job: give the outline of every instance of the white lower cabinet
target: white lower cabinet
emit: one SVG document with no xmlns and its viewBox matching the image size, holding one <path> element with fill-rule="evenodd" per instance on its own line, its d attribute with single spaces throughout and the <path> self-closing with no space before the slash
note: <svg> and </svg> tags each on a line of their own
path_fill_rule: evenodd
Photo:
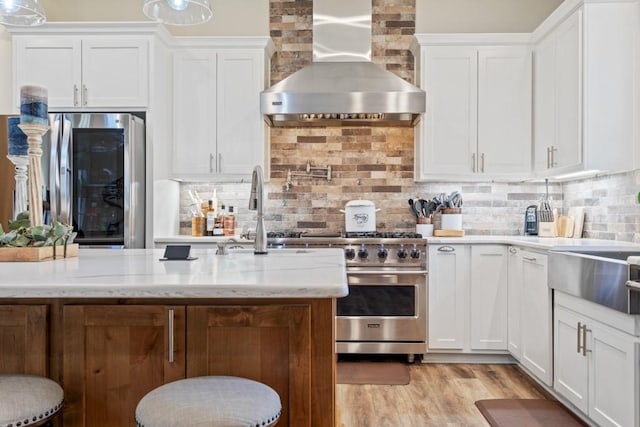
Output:
<svg viewBox="0 0 640 427">
<path fill-rule="evenodd" d="M 429 247 L 429 293 L 428 297 L 429 309 L 429 350 L 460 352 L 500 352 L 507 349 L 507 263 L 506 248 L 502 245 L 434 245 Z"/>
<path fill-rule="evenodd" d="M 521 341 L 522 349 L 521 364 L 540 380 L 550 386 L 553 378 L 552 367 L 552 304 L 551 291 L 548 286 L 547 273 L 547 255 L 528 251 L 522 251 L 522 294 Z"/>
<path fill-rule="evenodd" d="M 556 293 L 556 303 L 554 307 L 554 389 L 597 424 L 601 426 L 640 426 L 639 412 L 640 400 L 639 382 L 640 364 L 640 339 L 584 314 L 571 309 L 571 298 L 562 294 L 563 300 L 558 304 L 558 293 Z M 606 308 L 599 308 L 603 311 L 611 311 Z M 572 308 L 580 310 L 580 306 Z"/>
<path fill-rule="evenodd" d="M 546 385 L 551 386 L 553 378 L 552 359 L 552 304 L 551 291 L 548 287 L 547 274 L 547 255 L 539 252 L 531 251 L 516 247 L 509 247 L 508 301 L 508 348 L 513 357 L 534 376 Z"/>
</svg>

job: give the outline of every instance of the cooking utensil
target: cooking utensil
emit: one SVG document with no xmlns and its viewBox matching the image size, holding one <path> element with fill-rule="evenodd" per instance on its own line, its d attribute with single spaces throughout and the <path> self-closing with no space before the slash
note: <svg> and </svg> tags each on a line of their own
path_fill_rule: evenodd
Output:
<svg viewBox="0 0 640 427">
<path fill-rule="evenodd" d="M 545 196 L 541 200 L 540 205 L 539 216 L 540 222 L 554 222 L 554 214 L 549 202 L 548 179 L 545 179 L 546 191 Z"/>
<path fill-rule="evenodd" d="M 408 202 L 410 210 L 413 216 L 417 218 L 418 217 L 420 216 L 420 212 L 416 210 L 414 204 L 414 200 L 412 199 L 408 199 Z"/>
</svg>

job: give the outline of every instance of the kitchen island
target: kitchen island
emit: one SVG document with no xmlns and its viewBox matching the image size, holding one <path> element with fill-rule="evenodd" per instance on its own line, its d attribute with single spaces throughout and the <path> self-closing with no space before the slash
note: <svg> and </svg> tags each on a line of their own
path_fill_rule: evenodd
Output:
<svg viewBox="0 0 640 427">
<path fill-rule="evenodd" d="M 164 383 L 182 378 L 203 375 L 237 375 L 265 382 L 279 393 L 283 405 L 282 426 L 334 426 L 335 419 L 335 299 L 347 294 L 345 262 L 341 249 L 280 250 L 257 256 L 248 250 L 231 251 L 230 255 L 215 255 L 215 250 L 193 250 L 193 261 L 161 261 L 163 250 L 116 250 L 82 249 L 78 257 L 37 263 L 1 263 L 3 273 L 0 279 L 0 342 L 11 344 L 0 347 L 0 373 L 21 372 L 46 375 L 60 382 L 66 392 L 62 420 L 65 427 L 134 426 L 133 413 L 138 400 L 148 391 Z"/>
</svg>

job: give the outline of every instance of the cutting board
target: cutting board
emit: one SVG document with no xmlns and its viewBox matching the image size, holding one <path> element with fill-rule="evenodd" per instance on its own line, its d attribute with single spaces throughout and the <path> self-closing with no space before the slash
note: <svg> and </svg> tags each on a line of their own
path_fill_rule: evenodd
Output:
<svg viewBox="0 0 640 427">
<path fill-rule="evenodd" d="M 433 236 L 438 237 L 463 237 L 464 235 L 464 230 L 434 230 L 433 235 Z"/>
<path fill-rule="evenodd" d="M 573 218 L 574 222 L 574 232 L 572 237 L 576 238 L 580 238 L 582 237 L 584 221 L 584 207 L 573 207 L 569 208 L 567 216 Z"/>
<path fill-rule="evenodd" d="M 573 237 L 574 233 L 574 228 L 575 224 L 574 218 L 570 216 L 560 216 L 558 220 L 558 237 L 569 237 L 567 238 Z"/>
<path fill-rule="evenodd" d="M 4 247 L 0 248 L 0 262 L 32 262 L 53 260 L 53 246 L 46 246 L 44 247 Z M 78 257 L 79 244 L 71 244 L 67 246 L 66 257 Z M 64 254 L 64 250 L 63 246 L 56 246 L 56 259 L 63 259 Z"/>
</svg>

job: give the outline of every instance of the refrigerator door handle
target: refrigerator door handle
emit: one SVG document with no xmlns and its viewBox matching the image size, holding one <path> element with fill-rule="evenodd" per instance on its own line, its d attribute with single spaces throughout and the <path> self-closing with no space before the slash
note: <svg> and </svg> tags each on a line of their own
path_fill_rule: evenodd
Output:
<svg viewBox="0 0 640 427">
<path fill-rule="evenodd" d="M 60 187 L 59 158 L 59 139 L 60 119 L 60 115 L 55 115 L 52 123 L 52 127 L 50 137 L 49 177 L 49 188 L 50 212 L 52 220 L 59 220 L 60 207 L 59 203 Z"/>
<path fill-rule="evenodd" d="M 70 161 L 71 163 L 71 154 L 70 150 L 71 140 L 71 123 L 69 120 L 63 119 L 63 124 L 62 137 L 60 145 L 61 154 L 60 159 L 60 169 L 59 173 L 60 179 L 60 199 L 60 221 L 66 224 L 71 224 L 71 168 Z"/>
</svg>

